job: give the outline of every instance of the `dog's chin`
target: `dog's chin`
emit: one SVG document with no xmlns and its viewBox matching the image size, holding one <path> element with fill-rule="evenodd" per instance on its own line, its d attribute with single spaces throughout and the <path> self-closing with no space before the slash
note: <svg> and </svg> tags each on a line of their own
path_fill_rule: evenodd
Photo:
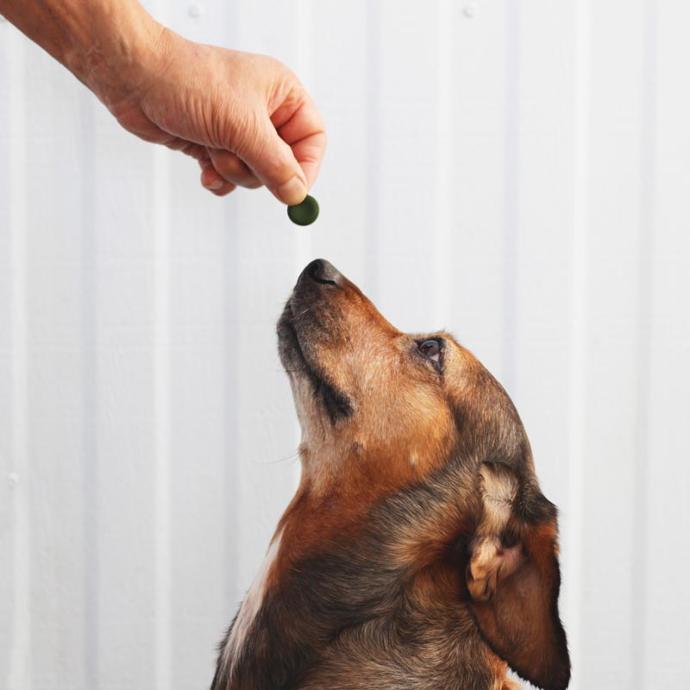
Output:
<svg viewBox="0 0 690 690">
<path fill-rule="evenodd" d="M 284 369 L 288 375 L 306 373 L 309 367 L 301 347 L 293 321 L 291 302 L 288 301 L 278 322 L 277 326 L 278 344 L 279 356 Z"/>
<path fill-rule="evenodd" d="M 315 400 L 324 410 L 332 423 L 351 416 L 354 408 L 349 398 L 329 381 L 327 376 L 313 360 L 309 353 L 311 348 L 304 346 L 294 320 L 291 301 L 289 300 L 278 322 L 277 329 L 279 348 L 279 355 L 283 366 L 288 376 L 297 379 L 305 379 L 309 382 L 311 392 Z"/>
</svg>

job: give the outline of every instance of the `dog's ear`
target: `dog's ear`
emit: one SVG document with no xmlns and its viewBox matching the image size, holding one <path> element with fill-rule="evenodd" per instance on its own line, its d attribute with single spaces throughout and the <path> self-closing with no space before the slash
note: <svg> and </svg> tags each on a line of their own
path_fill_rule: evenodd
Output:
<svg viewBox="0 0 690 690">
<path fill-rule="evenodd" d="M 545 690 L 565 690 L 570 678 L 570 664 L 565 633 L 558 613 L 558 598 L 560 586 L 558 555 L 556 509 L 533 485 L 525 489 L 507 466 L 484 465 L 481 472 L 484 513 L 471 544 L 466 579 L 470 600 L 470 607 L 483 636 L 493 651 L 524 679 Z"/>
</svg>

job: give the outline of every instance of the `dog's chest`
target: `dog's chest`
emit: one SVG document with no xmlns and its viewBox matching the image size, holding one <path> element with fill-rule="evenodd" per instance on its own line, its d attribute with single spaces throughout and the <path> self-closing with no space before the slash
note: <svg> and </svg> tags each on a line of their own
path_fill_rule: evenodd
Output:
<svg viewBox="0 0 690 690">
<path fill-rule="evenodd" d="M 221 666 L 229 677 L 234 676 L 235 668 L 240 659 L 247 655 L 246 649 L 251 632 L 257 626 L 257 617 L 263 606 L 268 588 L 269 577 L 278 555 L 281 543 L 281 534 L 277 533 L 273 539 L 259 571 L 245 597 L 235 618 L 221 649 L 220 660 Z"/>
<path fill-rule="evenodd" d="M 378 562 L 360 571 L 351 561 L 349 570 L 342 558 L 334 557 L 331 561 L 304 563 L 294 572 L 291 580 L 274 591 L 264 591 L 259 609 L 255 611 L 255 601 L 247 598 L 236 620 L 227 644 L 230 680 L 223 688 L 249 690 L 269 687 L 295 690 L 381 688 L 405 690 L 441 689 L 493 690 L 502 669 L 496 671 L 489 662 L 487 651 L 465 606 L 447 590 L 455 586 L 447 581 L 441 591 L 430 591 L 426 586 L 421 597 L 413 582 L 404 584 L 400 574 Z M 250 595 L 261 592 L 261 579 Z"/>
<path fill-rule="evenodd" d="M 224 646 L 215 690 L 338 688 L 448 688 L 474 690 L 494 689 L 495 676 L 487 651 L 462 599 L 463 562 L 449 562 L 446 546 L 419 568 L 418 554 L 430 554 L 429 545 L 450 538 L 447 516 L 454 514 L 447 502 L 456 500 L 457 491 L 420 488 L 387 502 L 371 513 L 361 531 L 322 539 L 322 548 L 296 560 L 287 558 L 295 535 L 286 527 L 268 557 L 269 563 L 245 600 Z"/>
</svg>

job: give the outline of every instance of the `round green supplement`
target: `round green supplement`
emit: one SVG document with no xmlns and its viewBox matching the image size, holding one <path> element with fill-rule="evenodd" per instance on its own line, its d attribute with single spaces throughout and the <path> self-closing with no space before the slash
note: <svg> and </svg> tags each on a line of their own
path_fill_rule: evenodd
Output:
<svg viewBox="0 0 690 690">
<path fill-rule="evenodd" d="M 306 226 L 311 224 L 318 218 L 319 212 L 319 207 L 318 203 L 314 197 L 307 195 L 305 199 L 299 204 L 287 207 L 287 212 L 288 216 L 293 223 L 302 226 Z"/>
</svg>

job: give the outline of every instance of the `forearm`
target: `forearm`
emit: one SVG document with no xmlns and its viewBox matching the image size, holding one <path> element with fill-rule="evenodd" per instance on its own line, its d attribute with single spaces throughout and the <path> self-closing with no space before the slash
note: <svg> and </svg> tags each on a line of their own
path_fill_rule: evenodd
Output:
<svg viewBox="0 0 690 690">
<path fill-rule="evenodd" d="M 141 68 L 156 51 L 163 29 L 143 8 L 136 0 L 0 0 L 0 13 L 30 38 L 70 70 L 105 102 L 116 97 L 119 84 L 126 82 L 131 86 L 133 81 L 144 78 Z"/>
</svg>

